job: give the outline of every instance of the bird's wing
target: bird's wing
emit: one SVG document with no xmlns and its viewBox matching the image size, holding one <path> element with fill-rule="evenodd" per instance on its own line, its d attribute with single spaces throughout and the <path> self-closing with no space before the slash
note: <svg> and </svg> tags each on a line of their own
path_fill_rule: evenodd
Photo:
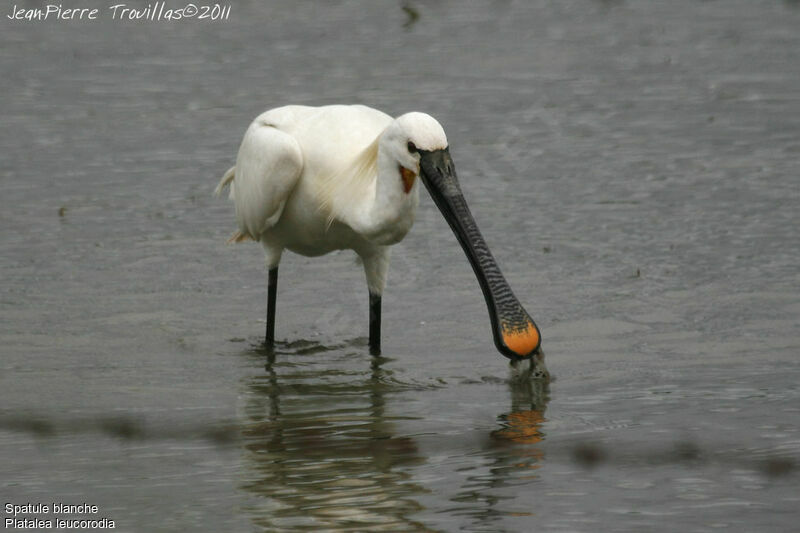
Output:
<svg viewBox="0 0 800 533">
<path fill-rule="evenodd" d="M 293 136 L 261 121 L 255 120 L 248 128 L 239 150 L 231 186 L 231 195 L 234 200 L 240 240 L 251 238 L 256 241 L 260 240 L 262 233 L 277 223 L 282 213 L 287 199 L 298 180 L 303 167 L 303 155 L 299 145 Z"/>
</svg>

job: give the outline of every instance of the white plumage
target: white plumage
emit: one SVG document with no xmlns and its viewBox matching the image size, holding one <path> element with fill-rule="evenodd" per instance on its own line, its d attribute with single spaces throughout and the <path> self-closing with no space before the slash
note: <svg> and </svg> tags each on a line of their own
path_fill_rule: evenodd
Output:
<svg viewBox="0 0 800 533">
<path fill-rule="evenodd" d="M 268 269 L 278 266 L 284 248 L 308 256 L 317 256 L 339 249 L 352 249 L 363 259 L 369 290 L 380 295 L 384 289 L 389 255 L 388 246 L 400 241 L 412 226 L 419 196 L 417 180 L 407 194 L 403 189 L 397 168 L 404 165 L 418 174 L 419 164 L 407 150 L 407 140 L 412 138 L 420 149 L 434 149 L 447 147 L 446 137 L 440 125 L 430 116 L 420 113 L 410 113 L 395 120 L 384 113 L 361 105 L 337 106 L 324 107 L 286 106 L 270 110 L 258 116 L 249 126 L 240 147 L 235 166 L 224 175 L 217 189 L 217 194 L 230 183 L 230 197 L 234 200 L 239 230 L 232 240 L 251 239 L 263 243 Z"/>
<path fill-rule="evenodd" d="M 362 258 L 370 297 L 370 351 L 380 353 L 380 308 L 389 260 L 389 247 L 403 239 L 413 224 L 419 198 L 419 182 L 423 181 L 459 240 L 477 276 L 489 310 L 495 343 L 503 355 L 518 360 L 539 352 L 540 338 L 538 328 L 513 295 L 477 228 L 460 190 L 443 128 L 437 121 L 425 113 L 411 112 L 394 119 L 383 112 L 360 105 L 332 107 L 285 106 L 262 113 L 247 128 L 234 167 L 226 172 L 215 191 L 219 194 L 228 185 L 235 204 L 238 229 L 231 241 L 253 240 L 262 243 L 269 273 L 266 344 L 273 343 L 278 264 L 285 249 L 307 256 L 316 256 L 340 249 L 352 249 Z"/>
</svg>

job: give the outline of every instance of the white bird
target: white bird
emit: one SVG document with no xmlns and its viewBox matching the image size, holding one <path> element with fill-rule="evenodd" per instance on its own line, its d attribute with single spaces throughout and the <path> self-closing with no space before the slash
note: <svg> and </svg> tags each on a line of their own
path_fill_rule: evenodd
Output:
<svg viewBox="0 0 800 533">
<path fill-rule="evenodd" d="M 306 256 L 319 256 L 335 250 L 351 249 L 362 258 L 369 294 L 369 344 L 371 353 L 380 354 L 381 297 L 386 281 L 390 247 L 403 239 L 413 224 L 419 198 L 419 181 L 423 182 L 461 244 L 475 272 L 488 306 L 495 345 L 504 356 L 517 360 L 541 355 L 539 329 L 510 289 L 480 233 L 461 192 L 443 128 L 435 119 L 424 113 L 410 112 L 395 119 L 378 110 L 359 105 L 313 107 L 293 105 L 272 109 L 256 117 L 245 133 L 234 167 L 225 173 L 215 191 L 219 195 L 228 184 L 234 201 L 238 228 L 231 241 L 253 240 L 261 243 L 265 252 L 268 281 L 266 344 L 273 345 L 278 267 L 284 249 Z"/>
</svg>

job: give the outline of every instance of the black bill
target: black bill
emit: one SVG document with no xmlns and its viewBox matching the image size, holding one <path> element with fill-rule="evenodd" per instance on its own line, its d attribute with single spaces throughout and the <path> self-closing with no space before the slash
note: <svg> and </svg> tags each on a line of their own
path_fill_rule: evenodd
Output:
<svg viewBox="0 0 800 533">
<path fill-rule="evenodd" d="M 449 150 L 445 149 L 430 151 L 420 150 L 420 176 L 427 189 L 458 239 L 472 266 L 480 285 L 488 307 L 495 345 L 502 354 L 513 360 L 528 358 L 540 350 L 541 337 L 537 326 L 516 298 L 494 259 L 473 218 L 461 191 Z"/>
</svg>

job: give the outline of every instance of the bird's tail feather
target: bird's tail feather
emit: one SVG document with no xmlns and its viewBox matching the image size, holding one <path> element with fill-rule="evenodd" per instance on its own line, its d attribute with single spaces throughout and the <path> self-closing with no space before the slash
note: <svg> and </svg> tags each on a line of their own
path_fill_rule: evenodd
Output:
<svg viewBox="0 0 800 533">
<path fill-rule="evenodd" d="M 240 231 L 235 231 L 228 240 L 226 244 L 239 243 L 248 240 L 253 240 L 251 236 Z"/>
<path fill-rule="evenodd" d="M 229 185 L 233 182 L 235 175 L 235 165 L 225 172 L 216 188 L 215 187 L 214 194 L 216 196 L 220 196 L 225 187 Z"/>
<path fill-rule="evenodd" d="M 220 196 L 225 188 L 230 185 L 231 190 L 230 194 L 233 195 L 233 183 L 235 175 L 235 165 L 225 172 L 214 191 L 214 196 Z M 241 231 L 237 231 L 231 235 L 227 242 L 228 244 L 235 243 L 239 243 L 248 240 L 253 240 L 251 236 Z"/>
</svg>

